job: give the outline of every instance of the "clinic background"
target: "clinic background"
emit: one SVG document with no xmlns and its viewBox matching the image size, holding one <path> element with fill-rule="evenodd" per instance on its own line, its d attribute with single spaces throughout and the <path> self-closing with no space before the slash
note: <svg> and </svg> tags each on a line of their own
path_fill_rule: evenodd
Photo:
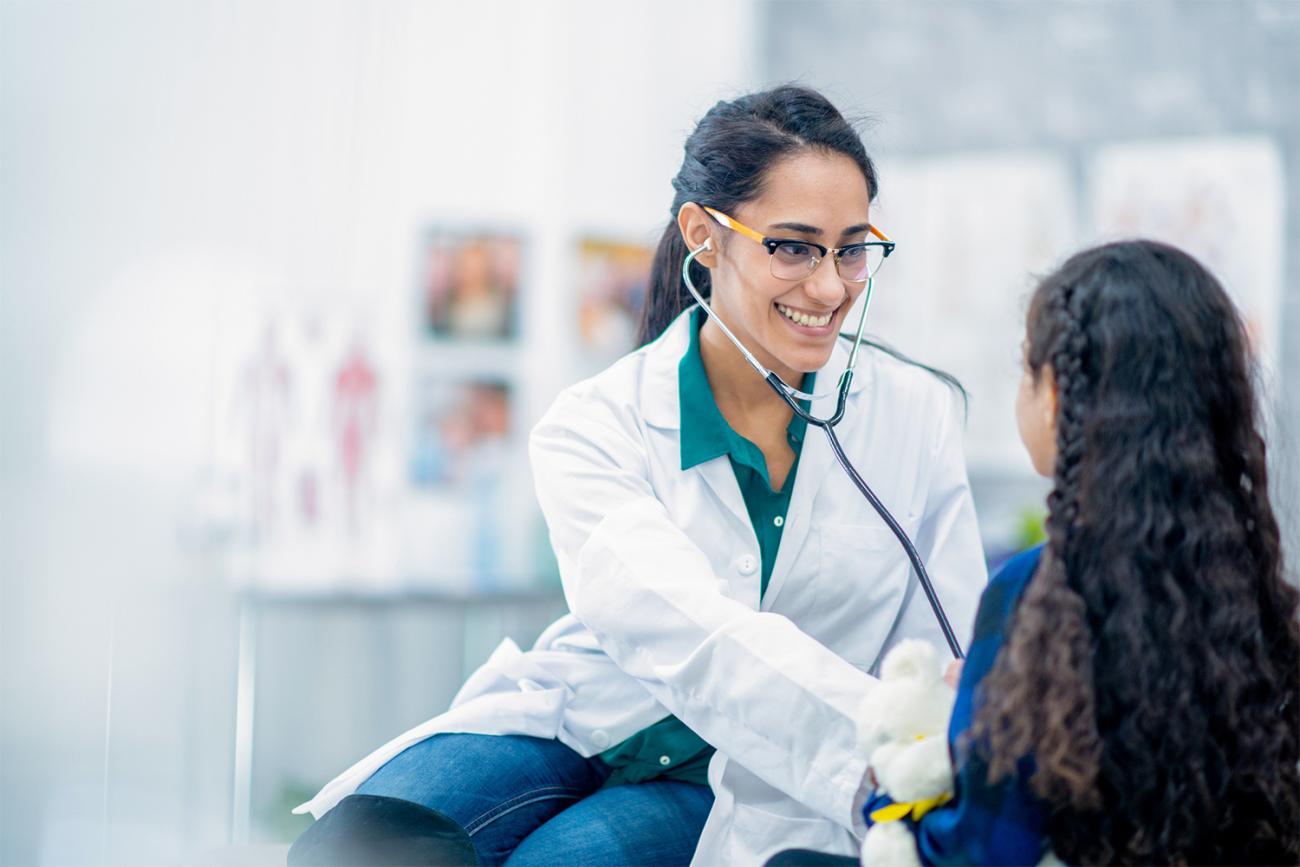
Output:
<svg viewBox="0 0 1300 867">
<path fill-rule="evenodd" d="M 880 276 L 868 330 L 958 377 L 969 387 L 968 465 L 990 559 L 1035 539 L 1046 490 L 1020 451 L 1012 415 L 1024 301 L 1034 276 L 1092 240 L 1143 233 L 1185 245 L 1223 277 L 1249 319 L 1269 384 L 1274 484 L 1294 571 L 1300 562 L 1300 2 L 1268 2 L 683 2 L 4 2 L 0 6 L 0 680 L 0 864 L 270 863 L 307 821 L 288 810 L 373 747 L 438 712 L 504 634 L 526 644 L 565 606 L 532 493 L 524 443 L 530 427 L 558 391 L 629 349 L 649 249 L 663 228 L 684 136 L 713 101 L 790 79 L 819 87 L 863 128 L 883 181 L 874 220 L 900 244 Z"/>
</svg>

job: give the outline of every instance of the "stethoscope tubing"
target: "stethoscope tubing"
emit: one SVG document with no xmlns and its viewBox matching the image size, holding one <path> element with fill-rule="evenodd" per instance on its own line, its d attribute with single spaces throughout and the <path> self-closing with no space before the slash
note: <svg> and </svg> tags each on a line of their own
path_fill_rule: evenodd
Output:
<svg viewBox="0 0 1300 867">
<path fill-rule="evenodd" d="M 689 275 L 689 267 L 693 259 L 711 246 L 707 242 L 687 255 L 681 269 L 684 282 L 693 297 L 776 393 L 793 411 L 808 423 L 820 428 L 825 432 L 838 463 L 890 530 L 903 548 L 931 607 L 954 659 L 963 660 L 965 656 L 920 556 L 908 535 L 847 458 L 833 427 L 844 417 L 858 349 L 863 338 L 866 310 L 865 304 L 869 303 L 871 282 L 869 277 L 868 292 L 849 362 L 839 381 L 838 395 L 834 415 L 824 419 L 816 417 L 802 407 L 789 386 L 774 372 L 766 370 L 735 336 L 699 293 Z"/>
<path fill-rule="evenodd" d="M 785 389 L 777 374 L 771 374 L 766 380 L 778 395 L 805 421 L 820 428 L 825 432 L 838 463 L 888 527 L 903 548 L 917 576 L 954 659 L 964 660 L 964 654 L 923 562 L 910 538 L 891 513 L 849 461 L 835 432 L 834 426 L 844 415 L 848 389 L 853 373 L 850 369 L 841 386 L 835 414 L 826 420 L 818 418 L 802 408 Z"/>
</svg>

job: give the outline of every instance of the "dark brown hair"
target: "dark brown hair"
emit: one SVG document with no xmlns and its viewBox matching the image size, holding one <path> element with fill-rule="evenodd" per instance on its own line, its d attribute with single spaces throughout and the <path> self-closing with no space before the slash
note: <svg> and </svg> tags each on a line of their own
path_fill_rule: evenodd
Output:
<svg viewBox="0 0 1300 867">
<path fill-rule="evenodd" d="M 1050 364 L 1058 393 L 1057 456 L 1045 554 L 1010 624 L 1008 638 L 977 697 L 973 747 L 987 754 L 992 779 L 1015 773 L 1018 759 L 1032 757 L 1031 788 L 1053 808 L 1049 829 L 1056 853 L 1069 863 L 1295 864 L 1300 858 L 1300 636 L 1296 591 L 1284 578 L 1279 529 L 1269 500 L 1265 449 L 1245 327 L 1219 283 L 1193 258 L 1165 244 L 1133 240 L 1078 253 L 1037 287 L 1027 317 L 1027 364 L 1035 378 Z"/>
</svg>

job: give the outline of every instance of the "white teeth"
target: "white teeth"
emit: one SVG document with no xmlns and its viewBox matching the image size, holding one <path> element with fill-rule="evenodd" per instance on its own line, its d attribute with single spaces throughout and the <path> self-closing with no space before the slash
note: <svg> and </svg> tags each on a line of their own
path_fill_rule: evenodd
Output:
<svg viewBox="0 0 1300 867">
<path fill-rule="evenodd" d="M 820 317 L 813 317 L 801 312 L 792 309 L 778 303 L 777 306 L 779 311 L 786 317 L 799 324 L 809 327 L 824 327 L 832 320 L 833 312 Z"/>
</svg>

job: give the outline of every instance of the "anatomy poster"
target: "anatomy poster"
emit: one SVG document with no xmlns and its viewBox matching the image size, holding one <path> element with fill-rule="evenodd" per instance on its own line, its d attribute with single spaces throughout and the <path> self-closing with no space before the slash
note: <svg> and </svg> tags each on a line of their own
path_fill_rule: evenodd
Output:
<svg viewBox="0 0 1300 867">
<path fill-rule="evenodd" d="M 1258 355 L 1267 370 L 1277 371 L 1281 295 L 1283 214 L 1286 183 L 1278 149 L 1271 140 L 1256 138 L 1218 138 L 1116 145 L 1100 150 L 1090 164 L 1089 179 L 1091 233 L 1096 241 L 1139 236 L 1170 242 L 1192 253 L 1223 282 L 1244 316 Z"/>
<path fill-rule="evenodd" d="M 389 582 L 399 566 L 393 559 L 392 516 L 400 491 L 400 437 L 392 422 L 393 361 L 383 351 L 370 323 L 350 312 L 278 308 L 225 310 L 219 324 L 217 398 L 213 416 L 215 477 L 225 499 L 232 553 L 231 578 L 237 582 L 282 588 L 318 589 L 341 586 L 354 587 Z"/>
<path fill-rule="evenodd" d="M 1077 237 L 1077 202 L 1065 161 L 1055 156 L 1038 153 L 1009 153 L 993 155 L 972 155 L 882 163 L 880 194 L 871 221 L 899 245 L 878 271 L 866 331 L 919 360 L 955 374 L 969 390 L 971 401 L 965 439 L 972 471 L 1028 474 L 1031 470 L 1019 442 L 1012 409 L 1020 375 L 1020 351 L 1025 305 L 1035 279 L 1070 253 Z"/>
</svg>

